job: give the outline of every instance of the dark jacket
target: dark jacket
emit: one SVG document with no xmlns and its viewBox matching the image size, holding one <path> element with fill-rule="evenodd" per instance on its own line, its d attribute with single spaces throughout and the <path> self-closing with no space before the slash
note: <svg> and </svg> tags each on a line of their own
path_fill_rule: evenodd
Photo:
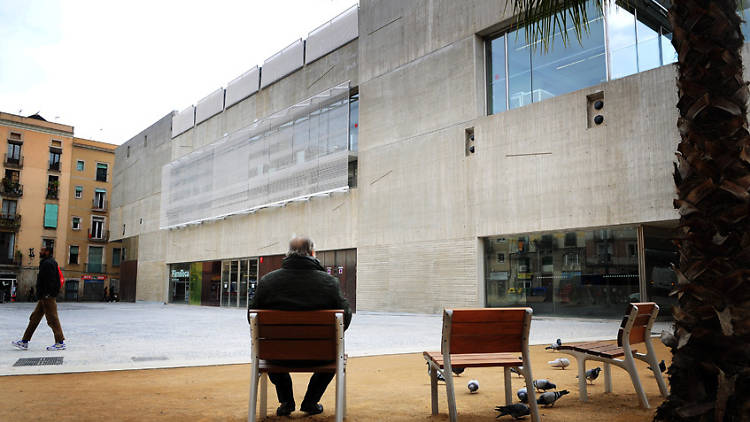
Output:
<svg viewBox="0 0 750 422">
<path fill-rule="evenodd" d="M 349 326 L 352 315 L 348 302 L 343 296 L 337 279 L 326 273 L 318 260 L 314 257 L 297 255 L 290 255 L 283 260 L 282 268 L 266 274 L 259 282 L 254 297 L 250 303 L 248 309 L 266 309 L 296 311 L 307 310 L 344 309 L 344 317 L 345 329 Z"/>
<path fill-rule="evenodd" d="M 53 297 L 53 298 L 57 296 L 60 290 L 60 282 L 57 262 L 51 257 L 44 259 L 40 262 L 39 271 L 37 275 L 36 290 L 38 299 L 42 299 L 46 296 Z"/>
</svg>

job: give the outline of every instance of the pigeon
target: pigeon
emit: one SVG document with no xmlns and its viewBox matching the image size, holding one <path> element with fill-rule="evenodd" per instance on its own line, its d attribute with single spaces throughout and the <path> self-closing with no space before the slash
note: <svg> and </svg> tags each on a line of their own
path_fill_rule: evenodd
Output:
<svg viewBox="0 0 750 422">
<path fill-rule="evenodd" d="M 523 376 L 521 372 L 523 370 L 523 366 L 520 366 L 516 367 L 512 367 L 510 368 L 510 372 L 517 374 L 519 378 Z"/>
<path fill-rule="evenodd" d="M 593 382 L 596 378 L 598 378 L 600 371 L 601 373 L 601 368 L 599 367 L 595 367 L 597 368 L 590 369 L 586 371 L 585 376 L 586 380 L 589 381 Z M 578 378 L 578 376 L 575 377 Z"/>
<path fill-rule="evenodd" d="M 564 395 L 569 394 L 569 390 L 558 391 L 548 392 L 542 393 L 537 400 L 537 404 L 548 406 L 554 406 L 554 404 L 558 399 Z"/>
<path fill-rule="evenodd" d="M 557 350 L 562 344 L 561 340 L 558 338 L 555 342 L 551 343 L 550 346 L 545 347 L 545 350 Z"/>
<path fill-rule="evenodd" d="M 460 376 L 465 370 L 465 368 L 452 368 L 452 372 L 457 376 Z"/>
<path fill-rule="evenodd" d="M 660 372 L 665 372 L 667 368 L 664 360 L 662 360 L 658 365 Z M 653 371 L 653 370 L 650 366 L 649 369 Z"/>
<path fill-rule="evenodd" d="M 436 372 L 437 380 L 440 381 L 445 382 L 445 379 L 442 373 L 443 372 L 437 369 L 436 368 Z M 431 370 L 429 363 L 427 365 L 428 369 L 427 367 L 428 375 L 430 372 L 430 368 Z"/>
<path fill-rule="evenodd" d="M 564 370 L 566 367 L 570 365 L 570 361 L 566 358 L 558 358 L 556 359 L 547 363 L 554 367 L 560 368 Z"/>
<path fill-rule="evenodd" d="M 521 388 L 517 391 L 517 395 L 521 403 L 527 403 L 528 401 L 528 399 L 527 388 L 523 387 L 525 388 Z"/>
<path fill-rule="evenodd" d="M 495 410 L 501 413 L 495 417 L 498 418 L 505 415 L 510 415 L 515 419 L 519 419 L 524 416 L 531 414 L 529 408 L 527 405 L 520 403 L 503 406 L 496 406 Z"/>
<path fill-rule="evenodd" d="M 672 334 L 665 330 L 663 330 L 660 336 L 660 339 L 662 343 L 666 346 L 670 348 L 676 348 L 678 345 L 678 340 L 675 335 Z"/>
<path fill-rule="evenodd" d="M 470 393 L 475 393 L 477 392 L 479 388 L 479 384 L 478 380 L 475 380 L 473 379 L 468 382 L 467 387 L 469 389 Z"/>
<path fill-rule="evenodd" d="M 546 379 L 540 379 L 536 380 L 533 380 L 533 385 L 537 390 L 537 391 L 541 390 L 544 391 L 552 389 L 556 389 L 556 385 L 552 383 Z"/>
</svg>

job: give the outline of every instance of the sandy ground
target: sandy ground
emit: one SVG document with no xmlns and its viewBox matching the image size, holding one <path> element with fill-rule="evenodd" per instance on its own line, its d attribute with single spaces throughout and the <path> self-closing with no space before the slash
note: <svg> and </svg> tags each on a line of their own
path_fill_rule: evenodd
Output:
<svg viewBox="0 0 750 422">
<path fill-rule="evenodd" d="M 247 419 L 250 365 L 226 365 L 220 366 L 47 375 L 13 376 L 0 377 L 0 395 L 4 404 L 0 408 L 0 421 L 242 421 Z M 397 355 L 351 358 L 348 364 L 347 421 L 448 421 L 444 385 L 439 383 L 440 415 L 431 416 L 429 381 L 424 360 L 420 354 Z M 544 350 L 542 346 L 533 346 L 532 351 L 532 370 L 535 378 L 546 378 L 557 384 L 558 390 L 567 389 L 571 393 L 560 399 L 554 407 L 541 408 L 542 421 L 651 421 L 656 408 L 662 401 L 655 379 L 642 362 L 637 361 L 642 382 L 647 391 L 651 409 L 641 409 L 626 371 L 612 367 L 613 392 L 605 395 L 602 375 L 588 388 L 589 400 L 586 404 L 578 400 L 576 361 L 570 356 Z M 504 402 L 502 368 L 470 368 L 456 378 L 458 414 L 461 421 L 513 420 L 508 416 L 496 420 L 494 407 Z M 322 415 L 307 417 L 299 411 L 292 414 L 290 418 L 314 421 L 334 421 L 335 380 L 329 387 L 321 402 L 326 409 Z M 295 396 L 300 403 L 309 375 L 293 373 Z M 546 362 L 557 357 L 569 357 L 572 365 L 565 370 L 551 368 Z M 274 414 L 277 405 L 273 386 L 269 383 L 269 414 Z M 669 361 L 671 356 L 666 348 L 654 340 L 658 357 Z M 479 392 L 471 395 L 465 385 L 471 378 L 480 381 Z M 513 390 L 523 387 L 523 379 L 513 375 Z M 598 366 L 598 362 L 589 361 L 588 368 Z M 268 420 L 287 420 L 273 416 Z"/>
</svg>

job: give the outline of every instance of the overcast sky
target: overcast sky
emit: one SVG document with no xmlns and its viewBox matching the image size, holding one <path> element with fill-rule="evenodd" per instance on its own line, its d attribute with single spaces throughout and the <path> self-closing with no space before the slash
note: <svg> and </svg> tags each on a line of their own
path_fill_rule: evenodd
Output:
<svg viewBox="0 0 750 422">
<path fill-rule="evenodd" d="M 122 1 L 92 0 L 71 1 L 0 0 L 0 111 L 26 116 L 39 112 L 45 119 L 74 126 L 76 136 L 120 145 L 172 110 L 182 110 L 256 65 L 262 65 L 264 60 L 356 3 L 356 0 L 212 0 L 196 1 L 136 0 Z"/>
</svg>

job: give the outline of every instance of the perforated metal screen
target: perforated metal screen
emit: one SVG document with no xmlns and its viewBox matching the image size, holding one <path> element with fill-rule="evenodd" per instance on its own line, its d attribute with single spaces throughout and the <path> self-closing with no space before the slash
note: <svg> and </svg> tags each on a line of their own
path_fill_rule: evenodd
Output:
<svg viewBox="0 0 750 422">
<path fill-rule="evenodd" d="M 325 91 L 255 123 L 251 126 L 230 134 L 211 144 L 166 165 L 162 168 L 161 229 L 172 228 L 254 211 L 261 208 L 336 190 L 345 190 L 348 186 L 348 154 L 349 86 L 348 82 Z"/>
</svg>

